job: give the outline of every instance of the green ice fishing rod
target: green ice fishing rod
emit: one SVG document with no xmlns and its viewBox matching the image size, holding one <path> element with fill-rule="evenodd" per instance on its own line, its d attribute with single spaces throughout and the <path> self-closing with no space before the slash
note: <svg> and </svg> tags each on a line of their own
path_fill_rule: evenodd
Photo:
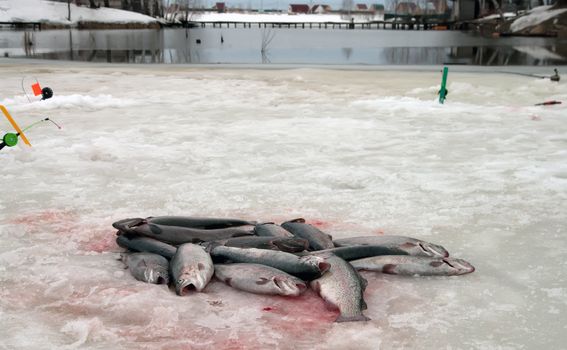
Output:
<svg viewBox="0 0 567 350">
<path fill-rule="evenodd" d="M 443 104 L 445 100 L 448 93 L 448 90 L 446 89 L 446 85 L 448 73 L 448 67 L 444 67 L 443 72 L 441 87 L 438 94 L 439 94 L 439 103 L 442 104 Z"/>
<path fill-rule="evenodd" d="M 0 150 L 4 148 L 6 146 L 10 147 L 14 147 L 18 142 L 18 137 L 19 137 L 21 133 L 30 129 L 35 126 L 40 124 L 46 121 L 50 121 L 52 123 L 60 129 L 61 129 L 61 126 L 60 126 L 55 122 L 48 117 L 31 124 L 23 129 L 19 132 L 15 133 L 6 133 L 3 137 L 0 143 Z"/>
</svg>

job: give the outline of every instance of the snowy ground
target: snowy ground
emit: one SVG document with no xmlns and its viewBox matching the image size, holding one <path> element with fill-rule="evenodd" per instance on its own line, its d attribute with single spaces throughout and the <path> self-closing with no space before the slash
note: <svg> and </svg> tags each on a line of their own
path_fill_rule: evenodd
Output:
<svg viewBox="0 0 567 350">
<path fill-rule="evenodd" d="M 138 13 L 108 8 L 91 9 L 86 6 L 77 6 L 71 3 L 71 20 L 68 19 L 68 7 L 66 3 L 53 2 L 44 0 L 0 0 L 0 22 L 38 22 L 56 24 L 75 24 L 79 22 L 124 23 L 154 23 L 157 19 Z"/>
<path fill-rule="evenodd" d="M 451 68 L 446 105 L 436 103 L 440 71 L 281 69 L 275 70 L 194 68 L 185 66 L 116 66 L 5 61 L 0 64 L 0 100 L 23 126 L 47 115 L 64 126 L 61 132 L 48 123 L 28 132 L 33 148 L 22 145 L 0 151 L 2 174 L 0 192 L 0 349 L 120 348 L 131 349 L 439 349 L 561 349 L 567 340 L 567 247 L 565 223 L 567 219 L 567 105 L 536 107 L 532 104 L 551 99 L 567 101 L 566 83 L 484 71 L 470 73 Z M 239 292 L 215 280 L 204 293 L 180 297 L 166 287 L 137 283 L 120 264 L 111 223 L 120 218 L 166 214 L 223 216 L 277 221 L 303 216 L 336 237 L 376 234 L 403 234 L 442 244 L 454 255 L 472 262 L 478 270 L 471 275 L 440 278 L 409 278 L 366 273 L 369 323 L 333 324 L 336 314 L 311 292 L 298 299 L 260 296 Z M 29 103 L 20 89 L 21 78 L 36 79 L 56 92 L 50 101 Z M 8 124 L 2 118 L 0 128 L 8 132 Z"/>
</svg>

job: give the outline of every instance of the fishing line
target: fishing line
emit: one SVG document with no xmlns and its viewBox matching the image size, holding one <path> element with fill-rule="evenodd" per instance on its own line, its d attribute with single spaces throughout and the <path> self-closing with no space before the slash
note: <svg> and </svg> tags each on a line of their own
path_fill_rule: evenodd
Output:
<svg viewBox="0 0 567 350">
<path fill-rule="evenodd" d="M 58 129 L 62 129 L 62 127 L 54 121 L 47 117 L 31 124 L 23 129 L 22 128 L 22 132 L 28 130 L 37 125 L 46 121 L 49 121 L 55 125 Z"/>
<path fill-rule="evenodd" d="M 24 86 L 24 82 L 27 77 L 25 75 L 23 78 L 22 76 L 21 85 L 22 89 L 29 102 L 32 103 L 32 101 L 27 93 L 27 92 Z M 39 82 L 37 78 L 35 77 L 32 78 L 35 79 L 36 84 L 39 84 Z"/>
<path fill-rule="evenodd" d="M 46 121 L 48 121 L 54 124 L 58 129 L 62 129 L 62 127 L 54 121 L 52 120 L 48 117 L 44 118 L 31 124 L 26 127 L 19 132 L 15 133 L 6 133 L 0 141 L 0 150 L 4 148 L 6 146 L 11 147 L 15 146 L 18 142 L 18 138 L 23 132 L 28 130 Z"/>
</svg>

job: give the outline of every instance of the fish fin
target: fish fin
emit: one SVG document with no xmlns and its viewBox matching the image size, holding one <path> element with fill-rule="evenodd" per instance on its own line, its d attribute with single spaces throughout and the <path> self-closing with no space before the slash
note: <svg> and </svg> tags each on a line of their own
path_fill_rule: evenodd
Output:
<svg viewBox="0 0 567 350">
<path fill-rule="evenodd" d="M 361 314 L 360 315 L 352 316 L 347 316 L 339 315 L 335 322 L 346 322 L 363 321 L 367 321 L 371 320 L 371 319 Z"/>
<path fill-rule="evenodd" d="M 255 283 L 258 285 L 262 285 L 266 284 L 270 282 L 270 279 L 267 279 L 263 277 L 259 278 Z"/>
<path fill-rule="evenodd" d="M 382 272 L 388 274 L 397 274 L 395 270 L 396 270 L 397 265 L 393 264 L 385 264 L 382 269 Z"/>
<path fill-rule="evenodd" d="M 305 223 L 305 219 L 303 218 L 295 218 L 297 219 L 293 219 L 286 222 L 295 223 Z"/>
<path fill-rule="evenodd" d="M 203 246 L 206 252 L 210 254 L 212 250 L 216 247 L 221 246 L 223 246 L 223 244 L 217 241 L 212 241 L 208 242 L 202 242 L 204 243 L 200 245 Z"/>
<path fill-rule="evenodd" d="M 311 284 L 311 288 L 317 293 L 321 292 L 320 291 L 320 283 L 317 281 L 312 281 Z"/>
<path fill-rule="evenodd" d="M 330 311 L 333 311 L 340 310 L 338 306 L 326 300 L 324 300 L 324 304 L 326 309 Z"/>
<path fill-rule="evenodd" d="M 158 235 L 162 234 L 163 230 L 158 226 L 155 224 L 151 224 L 151 222 L 148 226 L 151 232 L 154 234 Z"/>
<path fill-rule="evenodd" d="M 433 261 L 428 264 L 433 267 L 438 267 L 442 265 L 443 265 L 443 261 Z"/>
</svg>

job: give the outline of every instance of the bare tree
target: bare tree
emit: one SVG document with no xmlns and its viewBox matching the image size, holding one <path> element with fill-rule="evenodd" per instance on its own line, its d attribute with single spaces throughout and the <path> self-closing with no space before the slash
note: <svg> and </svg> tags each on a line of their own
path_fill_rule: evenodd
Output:
<svg viewBox="0 0 567 350">
<path fill-rule="evenodd" d="M 346 13 L 349 18 L 354 5 L 354 0 L 342 0 L 342 10 Z"/>
<path fill-rule="evenodd" d="M 110 7 L 109 0 L 104 0 L 104 6 L 106 7 Z"/>
<path fill-rule="evenodd" d="M 67 1 L 68 7 L 68 20 L 71 21 L 71 10 L 70 3 L 71 5 L 71 0 L 69 0 Z"/>
<path fill-rule="evenodd" d="M 89 7 L 92 8 L 97 8 L 97 5 L 96 5 L 94 0 L 89 0 Z"/>
</svg>

